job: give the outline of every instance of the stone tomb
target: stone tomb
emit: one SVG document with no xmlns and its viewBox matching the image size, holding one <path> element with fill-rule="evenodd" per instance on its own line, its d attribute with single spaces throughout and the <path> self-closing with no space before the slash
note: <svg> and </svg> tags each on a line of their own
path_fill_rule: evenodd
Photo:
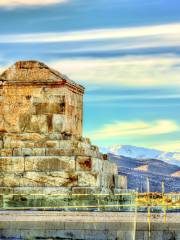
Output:
<svg viewBox="0 0 180 240">
<path fill-rule="evenodd" d="M 16 63 L 4 72 L 0 77 L 0 185 L 1 193 L 72 193 L 110 193 L 123 188 L 127 188 L 127 181 L 122 181 L 120 176 L 118 176 L 117 166 L 109 161 L 106 156 L 100 153 L 97 146 L 91 145 L 90 140 L 82 137 L 83 98 L 84 88 L 63 75 L 40 62 L 34 61 L 21 61 Z"/>
</svg>

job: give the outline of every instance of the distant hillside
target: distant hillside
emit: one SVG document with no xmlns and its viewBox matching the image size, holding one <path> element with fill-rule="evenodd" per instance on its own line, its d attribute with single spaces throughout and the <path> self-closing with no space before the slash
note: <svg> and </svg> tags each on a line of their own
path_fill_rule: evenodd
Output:
<svg viewBox="0 0 180 240">
<path fill-rule="evenodd" d="M 151 149 L 139 147 L 127 145 L 123 145 L 117 144 L 119 145 L 115 145 L 107 147 L 102 147 L 101 150 L 102 152 L 107 153 L 111 153 L 117 155 L 138 159 L 154 159 L 161 160 L 168 163 L 173 164 L 174 164 L 180 167 L 180 152 L 165 152 L 153 149 Z"/>
<path fill-rule="evenodd" d="M 123 174 L 127 176 L 128 178 L 128 188 L 134 189 L 138 189 L 141 192 L 147 191 L 147 186 L 146 181 L 148 176 L 150 180 L 150 191 L 156 191 L 161 192 L 162 190 L 162 182 L 164 179 L 165 185 L 165 191 L 168 192 L 176 192 L 180 191 L 180 179 L 179 175 L 180 171 L 180 167 L 178 166 L 167 163 L 160 160 L 154 159 L 138 159 L 121 156 L 116 155 L 112 154 L 109 154 L 110 160 L 114 162 L 118 165 L 119 173 L 119 174 Z"/>
</svg>

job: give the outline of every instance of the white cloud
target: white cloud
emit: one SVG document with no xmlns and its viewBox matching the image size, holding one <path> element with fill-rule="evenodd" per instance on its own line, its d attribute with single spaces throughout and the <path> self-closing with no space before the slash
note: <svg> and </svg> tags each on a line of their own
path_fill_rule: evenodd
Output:
<svg viewBox="0 0 180 240">
<path fill-rule="evenodd" d="M 167 44 L 169 40 L 171 44 L 179 45 L 180 33 L 180 23 L 174 23 L 172 24 L 158 25 L 139 27 L 120 28 L 108 29 L 98 29 L 86 30 L 71 32 L 57 32 L 41 33 L 23 34 L 19 34 L 1 35 L 0 42 L 28 42 L 55 42 L 82 41 L 93 40 L 122 39 L 132 38 L 143 37 L 154 37 L 158 43 L 162 42 L 163 37 Z M 26 1 L 26 5 L 34 5 L 32 4 L 40 5 L 45 4 L 65 2 L 67 0 L 52 0 L 54 1 L 46 0 L 41 2 L 33 0 L 34 1 Z M 8 1 L 4 0 L 0 5 L 1 6 L 5 5 L 10 6 L 12 2 L 19 4 L 23 4 L 24 1 Z M 161 40 L 157 39 L 161 36 Z M 140 40 L 139 46 L 141 46 L 141 42 Z M 150 43 L 154 45 L 156 43 Z"/>
<path fill-rule="evenodd" d="M 79 59 L 58 61 L 48 63 L 53 67 L 67 74 L 71 78 L 78 81 L 83 83 L 85 82 L 90 84 L 105 85 L 115 86 L 144 87 L 155 87 L 162 86 L 167 87 L 174 86 L 178 87 L 180 84 L 179 75 L 180 77 L 180 58 L 176 56 L 166 55 L 161 55 L 157 56 L 133 56 L 117 58 L 99 59 Z"/>
<path fill-rule="evenodd" d="M 101 139 L 106 140 L 104 139 L 122 138 L 129 137 L 131 138 L 136 137 L 140 138 L 141 137 L 154 135 L 158 135 L 170 133 L 180 131 L 180 127 L 175 121 L 163 119 L 162 120 L 152 121 L 153 122 L 139 121 L 135 121 L 127 122 L 129 121 L 123 122 L 119 121 L 104 125 L 102 128 L 98 129 L 93 132 L 86 133 L 86 135 L 91 137 L 94 140 Z"/>
<path fill-rule="evenodd" d="M 172 141 L 170 142 L 160 143 L 149 145 L 149 147 L 158 149 L 159 150 L 165 151 L 168 152 L 168 151 L 171 152 L 171 151 L 176 152 L 180 152 L 180 141 Z"/>
<path fill-rule="evenodd" d="M 42 0 L 44 1 L 36 0 L 0 0 L 0 7 L 7 8 L 12 8 L 22 6 L 35 6 L 48 5 L 62 3 L 67 2 L 67 0 Z"/>
<path fill-rule="evenodd" d="M 180 59 L 178 56 L 168 55 L 161 55 L 155 56 L 134 56 L 114 58 L 94 59 L 64 59 L 60 61 L 54 61 L 46 62 L 49 66 L 65 74 L 70 78 L 84 85 L 88 85 L 88 91 L 93 85 L 93 88 L 99 87 L 99 88 L 112 86 L 113 87 L 122 87 L 137 88 L 160 87 L 173 88 L 180 89 L 180 82 L 179 78 L 180 74 Z M 163 96 L 159 95 L 155 97 L 153 96 L 138 96 L 137 98 L 141 99 L 158 98 L 156 99 L 165 98 L 179 98 L 179 92 L 176 91 L 170 95 Z M 93 101 L 100 102 L 107 100 L 107 96 L 98 96 L 92 99 L 87 99 L 87 101 Z M 114 96 L 109 96 L 109 100 L 124 99 L 132 98 L 132 96 Z M 4 65 L 0 67 L 0 72 L 10 66 Z M 9 65 L 13 64 L 12 61 Z"/>
</svg>

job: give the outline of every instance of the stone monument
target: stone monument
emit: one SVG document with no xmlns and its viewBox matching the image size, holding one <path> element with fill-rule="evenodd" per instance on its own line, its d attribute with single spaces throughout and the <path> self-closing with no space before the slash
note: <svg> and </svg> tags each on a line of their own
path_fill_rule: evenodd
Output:
<svg viewBox="0 0 180 240">
<path fill-rule="evenodd" d="M 92 145 L 89 139 L 82 137 L 83 99 L 84 88 L 60 73 L 37 61 L 19 61 L 5 71 L 0 76 L 0 186 L 1 192 L 12 193 L 41 193 L 45 194 L 58 193 L 111 193 L 122 188 L 127 188 L 127 180 L 118 175 L 117 166 L 113 163 L 109 161 L 105 155 L 101 154 L 96 146 Z"/>
</svg>

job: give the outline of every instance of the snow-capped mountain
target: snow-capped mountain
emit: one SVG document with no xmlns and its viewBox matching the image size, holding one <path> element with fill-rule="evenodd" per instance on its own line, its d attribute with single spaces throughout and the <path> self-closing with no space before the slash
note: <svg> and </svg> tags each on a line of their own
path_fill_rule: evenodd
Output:
<svg viewBox="0 0 180 240">
<path fill-rule="evenodd" d="M 161 160 L 168 163 L 178 165 L 176 166 L 180 166 L 180 152 L 165 152 L 158 150 L 140 147 L 138 147 L 127 145 L 115 145 L 113 146 L 105 147 L 101 147 L 100 150 L 104 153 L 111 153 L 116 155 L 128 157 L 138 159 L 156 159 Z"/>
</svg>

